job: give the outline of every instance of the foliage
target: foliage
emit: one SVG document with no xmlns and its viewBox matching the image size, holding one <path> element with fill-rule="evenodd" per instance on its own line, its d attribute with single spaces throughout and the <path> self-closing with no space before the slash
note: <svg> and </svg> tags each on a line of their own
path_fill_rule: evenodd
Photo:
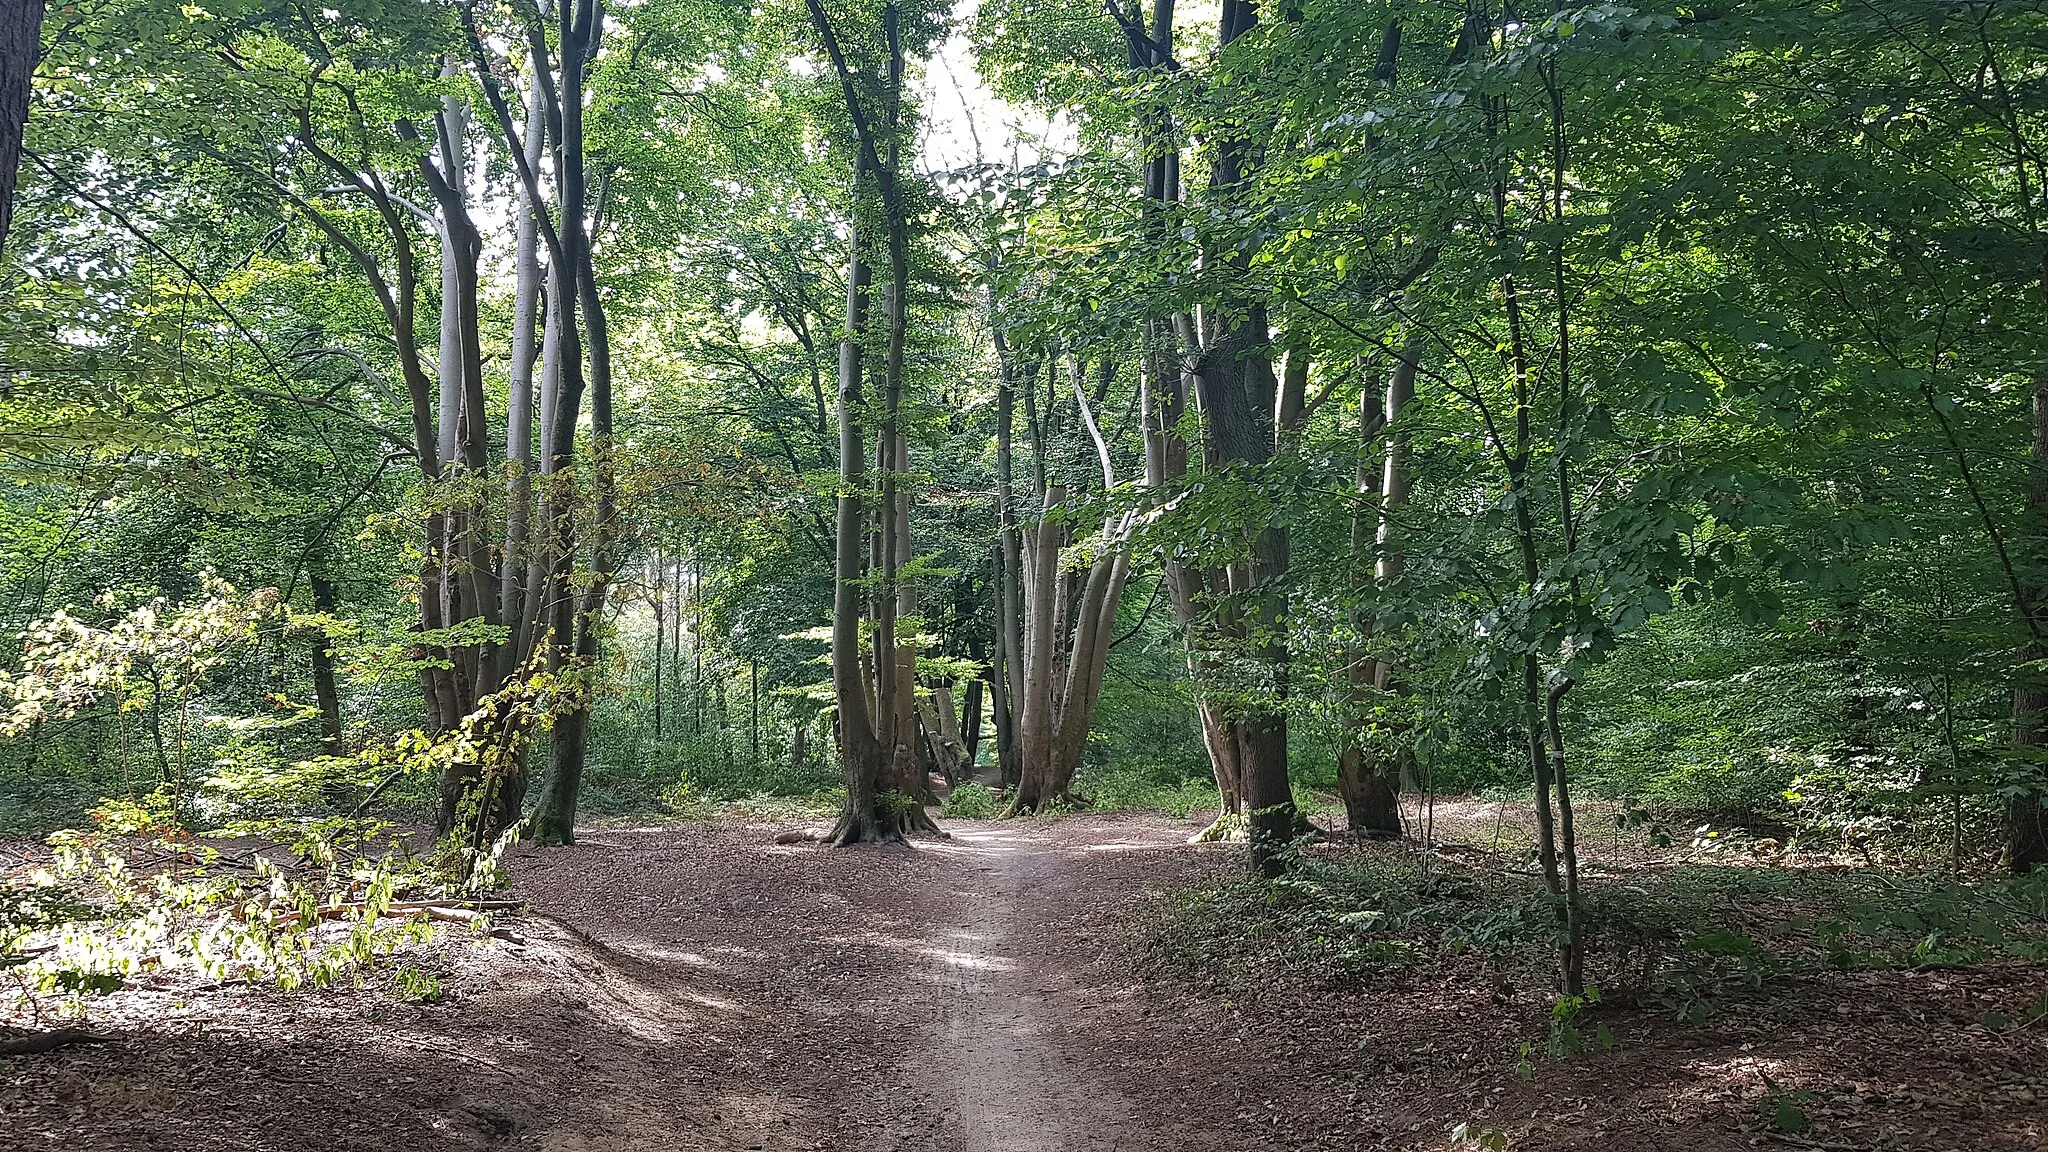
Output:
<svg viewBox="0 0 2048 1152">
<path fill-rule="evenodd" d="M 239 980 L 266 982 L 285 989 L 327 986 L 430 937 L 435 926 L 418 901 L 440 898 L 452 890 L 446 875 L 430 868 L 376 822 L 312 821 L 267 826 L 251 848 L 247 838 L 226 846 L 191 837 L 170 824 L 166 808 L 112 803 L 98 813 L 95 828 L 53 836 L 51 861 L 8 890 L 0 916 L 0 958 L 18 1010 L 40 1014 L 48 1007 L 76 1015 L 92 995 L 181 976 L 212 982 Z"/>
<path fill-rule="evenodd" d="M 999 815 L 1007 805 L 1007 797 L 978 781 L 968 781 L 953 788 L 938 812 L 941 816 L 957 819 L 990 819 Z"/>
<path fill-rule="evenodd" d="M 1961 882 L 1937 877 L 1901 878 L 1881 871 L 1689 865 L 1588 882 L 1584 914 L 1589 953 L 1588 992 L 1554 1000 L 1539 1051 L 1561 1057 L 1602 1042 L 1579 1021 L 1600 997 L 1648 1006 L 1697 1024 L 1712 1013 L 1717 999 L 1805 971 L 1901 968 L 2048 956 L 2048 891 L 2037 878 Z M 1189 891 L 1151 929 L 1149 953 L 1167 972 L 1236 989 L 1288 972 L 1345 988 L 1390 971 L 1425 968 L 1501 991 L 1543 986 L 1542 968 L 1556 932 L 1539 885 L 1511 875 L 1384 851 L 1334 854 L 1305 853 L 1293 874 L 1279 880 L 1215 879 Z"/>
</svg>

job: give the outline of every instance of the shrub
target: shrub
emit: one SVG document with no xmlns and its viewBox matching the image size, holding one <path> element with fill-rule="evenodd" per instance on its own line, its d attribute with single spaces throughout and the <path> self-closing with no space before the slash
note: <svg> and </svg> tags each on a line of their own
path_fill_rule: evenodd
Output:
<svg viewBox="0 0 2048 1152">
<path fill-rule="evenodd" d="M 990 819 L 1000 814 L 1007 802 L 1005 794 L 996 792 L 978 781 L 967 781 L 955 787 L 939 810 L 939 816 L 957 819 Z"/>
</svg>

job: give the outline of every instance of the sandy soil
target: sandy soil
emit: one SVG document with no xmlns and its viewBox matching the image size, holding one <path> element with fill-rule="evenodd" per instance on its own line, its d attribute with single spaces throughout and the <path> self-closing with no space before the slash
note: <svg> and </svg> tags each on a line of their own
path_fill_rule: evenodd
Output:
<svg viewBox="0 0 2048 1152">
<path fill-rule="evenodd" d="M 1735 1149 L 1768 1145 L 1838 1149 L 2041 1149 L 2048 1137 L 2048 1021 L 2016 1036 L 1993 1036 L 1979 1024 L 1986 1009 L 2048 994 L 2039 969 L 1816 978 L 1724 1013 L 1710 1030 L 1615 1014 L 1616 1050 L 1514 1075 L 1517 1045 L 1541 1032 L 1541 1002 L 1495 1004 L 1489 988 L 1412 980 L 1350 991 L 1279 984 L 1237 1004 L 1206 988 L 1141 974 L 1130 951 L 1134 920 L 1206 869 L 1238 866 L 1233 848 L 1181 844 L 1194 824 L 1138 815 L 951 825 L 953 839 L 851 851 L 773 844 L 770 824 L 597 829 L 573 849 L 519 852 L 509 866 L 535 914 L 499 922 L 509 939 L 444 943 L 417 964 L 439 966 L 453 995 L 443 1004 L 404 1003 L 379 986 L 290 996 L 246 988 L 116 993 L 95 1022 L 122 1040 L 16 1060 L 0 1069 L 0 1149 L 533 1149 L 560 1152 L 853 1148 L 929 1152 L 1168 1152 L 1255 1148 L 1448 1148 L 1450 1126 L 1468 1120 L 1509 1133 L 1515 1149 Z M 1756 1113 L 1768 1079 L 1803 1096 L 1825 1128 L 1805 1139 L 1765 1133 Z"/>
</svg>

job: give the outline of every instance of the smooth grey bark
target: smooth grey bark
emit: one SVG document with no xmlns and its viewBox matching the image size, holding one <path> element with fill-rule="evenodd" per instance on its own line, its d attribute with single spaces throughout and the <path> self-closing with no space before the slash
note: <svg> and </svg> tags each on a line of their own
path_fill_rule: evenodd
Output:
<svg viewBox="0 0 2048 1152">
<path fill-rule="evenodd" d="M 1405 556 L 1396 537 L 1396 519 L 1411 494 L 1411 478 L 1408 466 L 1408 433 L 1398 419 L 1413 401 L 1418 351 L 1410 338 L 1388 378 L 1382 395 L 1369 385 L 1361 394 L 1361 454 L 1357 484 L 1361 504 L 1353 519 L 1352 548 L 1362 581 L 1367 576 L 1366 557 L 1374 557 L 1369 572 L 1371 581 L 1383 590 L 1397 582 L 1405 570 Z M 1398 837 L 1404 831 L 1398 799 L 1411 758 L 1400 752 L 1365 748 L 1354 730 L 1339 756 L 1339 781 L 1350 831 L 1361 835 Z M 1392 666 L 1359 650 L 1347 663 L 1352 692 L 1346 723 L 1355 730 L 1365 723 L 1360 713 L 1374 692 L 1399 692 L 1402 686 Z M 1387 434 L 1382 460 L 1369 463 L 1366 453 L 1383 428 Z M 1362 614 L 1354 624 L 1362 636 L 1371 633 L 1371 616 Z"/>
<path fill-rule="evenodd" d="M 532 201 L 523 188 L 516 194 L 513 321 L 508 376 L 506 456 L 506 490 L 507 508 L 499 592 L 501 618 L 511 631 L 508 641 L 510 651 L 523 662 L 531 634 L 531 622 L 527 614 L 529 529 L 533 512 L 535 371 L 540 352 L 537 336 L 541 321 L 542 269 L 540 265 L 537 216 L 545 207 Z M 531 87 L 526 103 L 525 146 L 527 166 L 537 169 L 545 146 L 545 114 L 538 84 Z"/>
<path fill-rule="evenodd" d="M 862 670 L 860 630 L 864 594 L 861 585 L 865 572 L 862 550 L 866 527 L 861 497 L 867 486 L 865 439 L 859 417 L 864 405 L 862 343 L 867 330 L 870 272 L 861 258 L 858 232 L 850 237 L 844 333 L 840 342 L 837 379 L 840 486 L 835 505 L 834 609 L 831 652 L 838 735 L 847 801 L 829 841 L 838 845 L 901 838 L 893 822 L 881 818 L 877 811 L 878 787 L 884 753 L 876 736 L 865 675 Z M 862 163 L 856 162 L 852 183 L 856 189 L 862 184 Z"/>
<path fill-rule="evenodd" d="M 1057 515 L 1069 499 L 1065 484 L 1050 482 L 1039 522 L 1030 529 L 1025 601 L 1024 690 L 1015 737 L 1020 773 L 1017 792 L 1008 813 L 1035 812 L 1069 794 L 1099 695 L 1116 614 L 1129 573 L 1128 535 L 1133 518 L 1128 514 L 1106 518 L 1095 559 L 1079 582 L 1079 596 L 1070 597 L 1059 560 L 1066 533 Z M 1105 492 L 1116 487 L 1113 464 L 1077 372 L 1073 381 L 1077 412 L 1098 452 Z"/>
</svg>

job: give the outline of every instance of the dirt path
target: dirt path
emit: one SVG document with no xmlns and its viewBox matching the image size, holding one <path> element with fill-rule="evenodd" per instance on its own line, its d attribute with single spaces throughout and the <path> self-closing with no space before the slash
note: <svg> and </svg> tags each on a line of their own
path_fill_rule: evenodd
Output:
<svg viewBox="0 0 2048 1152">
<path fill-rule="evenodd" d="M 1611 1016 L 1620 1047 L 1515 1075 L 1516 1052 L 1543 1027 L 1548 1005 L 1536 992 L 1503 1006 L 1493 983 L 1425 969 L 1334 989 L 1279 976 L 1256 988 L 1216 989 L 1145 980 L 1133 970 L 1133 917 L 1209 869 L 1238 867 L 1232 848 L 1182 844 L 1193 824 L 1150 815 L 1088 816 L 1048 821 L 950 822 L 953 839 L 875 850 L 773 845 L 775 825 L 701 824 L 595 830 L 575 848 L 517 852 L 507 864 L 535 914 L 500 925 L 504 939 L 448 941 L 406 962 L 440 974 L 448 999 L 422 1004 L 394 996 L 389 967 L 371 986 L 289 996 L 246 986 L 125 990 L 97 1003 L 93 1025 L 124 1040 L 0 1064 L 0 1148 L 39 1152 L 89 1147 L 186 1152 L 482 1152 L 700 1152 L 859 1149 L 876 1152 L 1218 1152 L 1222 1150 L 1445 1149 L 1452 1125 L 1481 1120 L 1513 1131 L 1516 1152 L 1737 1152 L 1771 1140 L 1756 1117 L 1766 1083 L 1797 1084 L 1807 1107 L 1849 1109 L 1830 1148 L 2036 1151 L 2048 1137 L 2048 1043 L 2032 1032 L 1991 1037 L 1980 1024 L 1988 1007 L 2028 1003 L 2048 990 L 2041 970 L 1818 975 L 1753 1003 L 1733 1001 L 1710 1029 L 1683 1029 L 1645 1014 Z"/>
<path fill-rule="evenodd" d="M 1112 1085 L 1076 1075 L 1089 1054 L 1072 1052 L 1057 1028 L 1057 1016 L 1076 998 L 1075 973 L 1046 962 L 1043 929 L 1048 892 L 1060 886 L 1071 850 L 1016 826 L 962 828 L 942 851 L 973 869 L 981 883 L 953 892 L 952 911 L 926 951 L 937 993 L 938 1023 L 916 1058 L 946 1109 L 945 1121 L 963 1152 L 1063 1152 L 1100 1149 L 1132 1152 L 1161 1146 L 1142 1129 L 1141 1114 Z"/>
<path fill-rule="evenodd" d="M 955 822 L 951 838 L 900 848 L 839 850 L 772 845 L 765 829 L 657 829 L 601 832 L 573 850 L 526 854 L 512 862 L 517 885 L 538 912 L 572 926 L 602 962 L 605 1009 L 622 1023 L 660 1029 L 680 1043 L 659 1053 L 643 1052 L 614 1029 L 570 1026 L 562 1041 L 584 1048 L 583 1064 L 616 1070 L 595 1105 L 578 1101 L 541 1124 L 514 1122 L 539 1148 L 634 1147 L 651 1131 L 682 1147 L 787 1148 L 830 1146 L 847 1139 L 908 1152 L 1145 1152 L 1212 1147 L 1208 1137 L 1178 1126 L 1154 1132 L 1115 1086 L 1113 1059 L 1083 1026 L 1130 990 L 1105 981 L 1100 959 L 1109 923 L 1126 915 L 1166 858 L 1181 876 L 1224 854 L 1183 848 L 1186 828 L 1156 817 L 1007 823 Z M 646 1102 L 677 1079 L 718 1097 L 710 1111 Z M 553 967 L 528 958 L 506 975 L 514 988 Z"/>
</svg>

